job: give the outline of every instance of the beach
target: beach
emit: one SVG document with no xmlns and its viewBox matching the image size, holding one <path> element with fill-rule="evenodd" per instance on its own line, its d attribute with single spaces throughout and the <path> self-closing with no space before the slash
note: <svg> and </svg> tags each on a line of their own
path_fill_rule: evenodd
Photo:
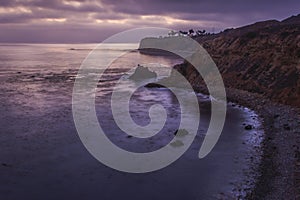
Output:
<svg viewBox="0 0 300 200">
<path fill-rule="evenodd" d="M 278 103 L 275 103 L 259 95 L 235 89 L 228 89 L 227 94 L 229 99 L 242 105 L 244 105 L 256 111 L 263 120 L 264 139 L 262 143 L 263 154 L 259 168 L 259 176 L 256 183 L 255 189 L 248 195 L 247 199 L 295 199 L 299 198 L 299 141 L 300 119 L 300 112 L 299 108 Z"/>
</svg>

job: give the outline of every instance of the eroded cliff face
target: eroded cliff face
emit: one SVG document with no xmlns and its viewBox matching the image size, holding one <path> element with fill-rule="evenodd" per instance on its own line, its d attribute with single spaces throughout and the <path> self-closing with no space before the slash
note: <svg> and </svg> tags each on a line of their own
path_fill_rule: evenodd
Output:
<svg viewBox="0 0 300 200">
<path fill-rule="evenodd" d="M 255 24 L 235 29 L 230 29 L 218 34 L 212 35 L 202 36 L 195 39 L 206 49 L 213 59 L 221 72 L 226 87 L 240 89 L 255 93 L 261 94 L 271 100 L 300 107 L 300 15 L 279 22 L 275 20 L 255 23 Z M 200 76 L 190 64 L 185 62 L 185 63 L 175 66 L 176 69 L 185 75 L 192 85 L 196 86 L 203 83 Z"/>
</svg>

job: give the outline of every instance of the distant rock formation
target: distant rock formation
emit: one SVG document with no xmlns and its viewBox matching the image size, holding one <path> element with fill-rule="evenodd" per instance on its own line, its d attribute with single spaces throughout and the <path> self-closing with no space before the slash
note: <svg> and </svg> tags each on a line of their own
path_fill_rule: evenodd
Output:
<svg viewBox="0 0 300 200">
<path fill-rule="evenodd" d="M 161 38 L 149 37 L 145 38 L 140 41 L 140 44 L 138 49 L 140 53 L 149 55 L 168 56 L 173 56 L 177 57 L 177 55 L 171 52 L 160 49 L 153 48 L 154 46 L 156 47 L 160 45 L 161 44 L 163 44 L 172 48 L 175 49 L 177 48 L 177 44 L 176 41 L 178 40 L 175 38 L 179 36 L 175 36 L 173 37 L 167 37 Z"/>
</svg>

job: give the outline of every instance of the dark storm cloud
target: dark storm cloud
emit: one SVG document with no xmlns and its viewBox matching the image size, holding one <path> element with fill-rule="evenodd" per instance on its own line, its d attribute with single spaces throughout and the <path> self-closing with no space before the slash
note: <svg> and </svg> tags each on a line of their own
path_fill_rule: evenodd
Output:
<svg viewBox="0 0 300 200">
<path fill-rule="evenodd" d="M 13 6 L 17 3 L 16 2 L 15 0 L 1 0 L 0 5 L 2 7 L 6 7 Z"/>
<path fill-rule="evenodd" d="M 27 14 L 10 14 L 2 16 L 0 14 L 0 24 L 13 23 L 22 23 L 29 22 L 32 18 L 32 16 Z"/>
<path fill-rule="evenodd" d="M 110 20 L 120 20 L 125 18 L 129 16 L 125 14 L 118 14 L 111 12 L 102 12 L 100 13 L 95 13 L 93 16 L 94 19 Z"/>
<path fill-rule="evenodd" d="M 44 42 L 51 43 L 97 43 L 120 31 L 126 30 L 126 27 L 114 27 L 108 26 L 98 27 L 86 25 L 84 26 L 80 25 L 57 25 L 51 24 L 46 26 L 42 25 L 34 25 L 29 27 L 25 25 L 11 26 L 7 24 L 3 24 L 2 27 L 3 28 L 0 32 L 0 42 L 21 42 L 44 43 Z"/>
<path fill-rule="evenodd" d="M 64 38 L 69 41 L 71 39 L 86 41 L 86 36 L 89 30 L 93 33 L 90 37 L 100 38 L 95 32 L 99 31 L 100 35 L 104 35 L 129 28 L 144 26 L 155 26 L 166 27 L 176 29 L 201 28 L 207 28 L 207 30 L 220 30 L 229 27 L 235 27 L 251 23 L 262 20 L 273 19 L 282 19 L 299 12 L 299 5 L 298 0 L 272 1 L 269 0 L 265 1 L 254 0 L 250 1 L 232 0 L 221 1 L 213 0 L 128 0 L 66 0 L 0 0 L 0 29 L 1 41 L 12 40 L 13 36 L 23 32 L 25 36 L 20 37 L 25 40 L 31 41 L 38 37 L 40 41 L 44 37 L 46 41 L 54 41 L 56 37 L 60 41 Z M 81 31 L 72 31 L 72 26 Z M 59 27 L 59 31 L 54 33 L 55 27 Z M 51 27 L 48 31 L 44 31 L 49 27 Z M 19 33 L 12 34 L 17 30 Z"/>
<path fill-rule="evenodd" d="M 116 12 L 120 12 L 134 14 L 157 14 L 180 13 L 190 14 L 201 13 L 242 13 L 265 12 L 267 13 L 277 11 L 275 12 L 280 12 L 290 10 L 295 10 L 299 11 L 300 6 L 298 0 L 288 0 L 282 1 L 268 0 L 264 1 L 258 0 L 247 1 L 235 0 L 185 0 L 187 1 L 179 0 L 150 0 L 152 1 L 144 0 L 131 0 L 127 1 L 119 0 L 102 0 L 103 3 L 112 7 Z"/>
<path fill-rule="evenodd" d="M 235 0 L 228 0 L 224 1 L 218 0 L 189 0 L 185 1 L 181 0 L 150 0 L 152 1 L 144 0 L 131 0 L 127 1 L 119 0 L 103 0 L 102 2 L 109 6 L 113 10 L 117 13 L 124 13 L 134 15 L 166 15 L 189 21 L 203 20 L 208 21 L 218 21 L 225 26 L 238 26 L 247 24 L 262 20 L 273 19 L 282 19 L 293 14 L 298 14 L 300 5 L 298 0 L 287 0 L 283 1 L 269 0 L 264 1 L 258 0 L 247 1 Z"/>
</svg>

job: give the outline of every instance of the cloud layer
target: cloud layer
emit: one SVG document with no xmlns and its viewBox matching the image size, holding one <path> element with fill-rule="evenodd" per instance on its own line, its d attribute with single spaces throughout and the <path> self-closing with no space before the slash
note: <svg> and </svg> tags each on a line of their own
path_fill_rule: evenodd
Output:
<svg viewBox="0 0 300 200">
<path fill-rule="evenodd" d="M 178 0 L 100 0 L 4 0 L 0 0 L 0 42 L 99 42 L 114 33 L 131 28 L 149 26 L 164 27 L 176 29 L 200 28 L 204 28 L 210 31 L 218 31 L 228 27 L 235 27 L 261 20 L 272 19 L 282 19 L 299 12 L 299 3 L 297 0 L 275 1 L 261 1 L 255 0 L 249 1 L 229 0 L 225 1 L 209 0 L 190 0 L 186 1 Z"/>
</svg>

